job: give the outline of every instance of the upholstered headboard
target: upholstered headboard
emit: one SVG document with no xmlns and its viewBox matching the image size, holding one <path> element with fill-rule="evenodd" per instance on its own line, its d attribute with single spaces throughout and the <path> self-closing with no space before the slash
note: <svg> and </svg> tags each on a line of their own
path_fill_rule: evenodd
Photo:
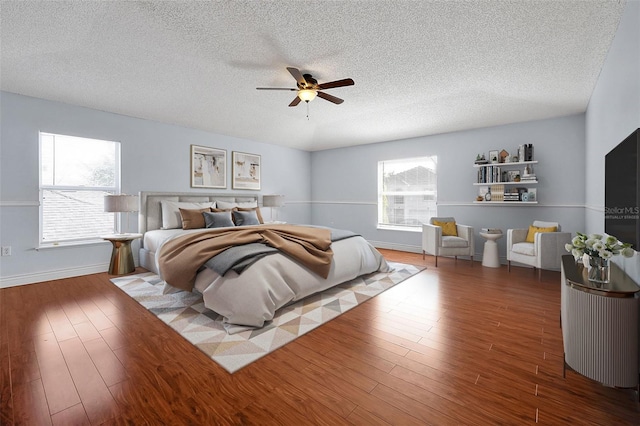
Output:
<svg viewBox="0 0 640 426">
<path fill-rule="evenodd" d="M 150 192 L 144 191 L 139 193 L 139 201 L 140 203 L 138 224 L 140 234 L 152 230 L 160 229 L 162 225 L 162 218 L 161 201 L 192 202 L 211 202 L 215 201 L 236 202 L 258 202 L 258 194 L 239 194 L 227 193 L 217 194 L 195 193 Z"/>
</svg>

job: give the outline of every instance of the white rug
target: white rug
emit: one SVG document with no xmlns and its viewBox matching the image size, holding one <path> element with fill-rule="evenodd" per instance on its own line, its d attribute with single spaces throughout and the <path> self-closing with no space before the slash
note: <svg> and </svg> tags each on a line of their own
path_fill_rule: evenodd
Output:
<svg viewBox="0 0 640 426">
<path fill-rule="evenodd" d="M 205 307 L 200 293 L 181 292 L 167 295 L 162 293 L 164 283 L 155 273 L 146 273 L 111 279 L 113 283 L 209 356 L 228 371 L 232 373 L 276 349 L 401 282 L 425 268 L 401 263 L 387 262 L 394 269 L 390 272 L 377 272 L 340 285 L 292 304 L 276 312 L 275 318 L 260 329 L 247 330 L 234 334 L 228 334 L 223 326 L 221 316 Z"/>
</svg>

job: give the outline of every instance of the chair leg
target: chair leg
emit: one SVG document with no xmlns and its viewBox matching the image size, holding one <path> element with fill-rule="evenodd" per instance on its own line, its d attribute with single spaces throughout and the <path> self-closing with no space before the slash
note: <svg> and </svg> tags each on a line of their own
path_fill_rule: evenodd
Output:
<svg viewBox="0 0 640 426">
<path fill-rule="evenodd" d="M 438 262 L 438 256 L 435 256 L 435 267 L 439 266 L 438 265 L 437 262 L 438 264 L 437 260 Z"/>
<path fill-rule="evenodd" d="M 423 255 L 423 261 L 425 258 L 425 252 L 426 254 L 425 250 L 422 251 Z"/>
<path fill-rule="evenodd" d="M 470 256 L 471 267 L 473 267 L 473 256 Z"/>
<path fill-rule="evenodd" d="M 508 262 L 508 272 L 510 272 L 511 263 L 509 259 Z"/>
</svg>

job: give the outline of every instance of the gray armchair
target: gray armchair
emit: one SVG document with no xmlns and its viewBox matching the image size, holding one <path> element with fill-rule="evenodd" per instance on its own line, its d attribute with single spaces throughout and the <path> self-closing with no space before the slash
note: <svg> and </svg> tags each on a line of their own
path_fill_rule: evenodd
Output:
<svg viewBox="0 0 640 426">
<path fill-rule="evenodd" d="M 426 253 L 435 256 L 435 266 L 437 267 L 438 256 L 454 256 L 457 260 L 457 256 L 470 256 L 471 263 L 473 267 L 474 241 L 474 232 L 473 227 L 456 223 L 457 236 L 442 236 L 442 227 L 434 225 L 434 221 L 441 222 L 455 222 L 454 217 L 432 217 L 429 224 L 422 224 L 422 240 L 423 260 Z"/>
<path fill-rule="evenodd" d="M 533 243 L 526 241 L 529 229 L 507 229 L 507 259 L 509 272 L 512 261 L 531 266 L 538 270 L 539 277 L 542 269 L 553 270 L 559 270 L 561 263 L 561 255 L 566 254 L 565 244 L 571 242 L 571 233 L 565 232 L 560 232 L 560 225 L 555 222 L 534 221 L 533 226 L 542 228 L 547 227 L 556 227 L 558 232 L 540 232 L 535 234 Z"/>
</svg>

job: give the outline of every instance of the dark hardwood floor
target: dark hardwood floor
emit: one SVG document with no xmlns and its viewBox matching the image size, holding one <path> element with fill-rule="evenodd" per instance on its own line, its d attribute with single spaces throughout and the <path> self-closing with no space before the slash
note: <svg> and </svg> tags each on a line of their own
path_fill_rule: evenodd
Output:
<svg viewBox="0 0 640 426">
<path fill-rule="evenodd" d="M 432 256 L 423 261 L 421 255 L 381 250 L 389 260 L 428 265 L 428 269 L 231 375 L 109 282 L 107 273 L 10 288 L 0 290 L 0 425 L 164 424 L 215 425 L 219 424 L 298 425 L 308 424 L 405 425 L 506 425 L 539 424 L 640 425 L 640 414 L 633 390 L 607 388 L 570 371 L 562 378 L 562 337 L 559 323 L 560 273 L 543 271 L 540 282 L 531 268 L 486 268 L 463 260 L 440 258 L 436 269 Z"/>
</svg>

